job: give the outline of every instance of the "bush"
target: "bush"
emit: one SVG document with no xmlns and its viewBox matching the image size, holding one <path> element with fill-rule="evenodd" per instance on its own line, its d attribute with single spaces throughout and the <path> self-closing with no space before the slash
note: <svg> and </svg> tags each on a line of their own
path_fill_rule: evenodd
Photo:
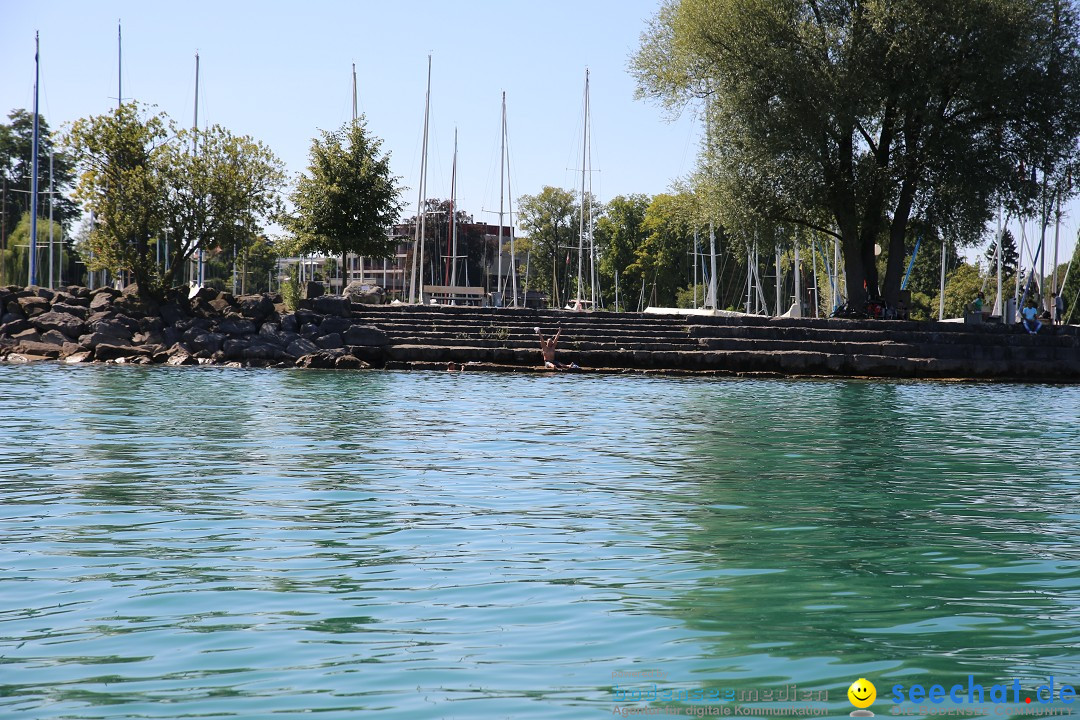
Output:
<svg viewBox="0 0 1080 720">
<path fill-rule="evenodd" d="M 298 268 L 294 266 L 288 271 L 288 279 L 281 284 L 281 294 L 285 305 L 288 310 L 295 312 L 299 304 L 300 296 L 300 291 L 298 275 Z"/>
</svg>

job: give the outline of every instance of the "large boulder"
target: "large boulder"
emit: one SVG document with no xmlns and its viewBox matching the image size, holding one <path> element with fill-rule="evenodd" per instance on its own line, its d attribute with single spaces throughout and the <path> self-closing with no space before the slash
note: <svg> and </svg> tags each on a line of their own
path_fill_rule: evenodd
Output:
<svg viewBox="0 0 1080 720">
<path fill-rule="evenodd" d="M 299 357 L 295 362 L 295 367 L 314 369 L 331 369 L 335 367 L 337 358 L 333 355 L 327 352 L 318 352 Z"/>
<path fill-rule="evenodd" d="M 300 357 L 319 352 L 320 348 L 316 344 L 305 338 L 299 338 L 287 346 L 286 351 L 291 357 Z"/>
<path fill-rule="evenodd" d="M 77 317 L 81 320 L 85 320 L 89 314 L 88 306 L 59 302 L 54 302 L 52 308 L 52 312 L 63 313 Z"/>
<path fill-rule="evenodd" d="M 42 356 L 54 359 L 60 355 L 63 346 L 38 341 L 28 340 L 20 340 L 17 351 L 26 355 Z"/>
<path fill-rule="evenodd" d="M 210 333 L 200 332 L 187 341 L 187 345 L 190 347 L 194 354 L 200 357 L 209 357 L 214 353 L 221 349 L 226 339 L 224 335 L 217 333 Z"/>
<path fill-rule="evenodd" d="M 89 308 L 92 313 L 108 310 L 111 306 L 115 297 L 111 289 L 104 288 L 93 291 L 90 301 Z"/>
<path fill-rule="evenodd" d="M 381 286 L 362 283 L 359 281 L 353 281 L 347 285 L 343 291 L 343 295 L 348 298 L 350 302 L 366 304 L 381 304 L 385 302 L 385 290 Z"/>
<path fill-rule="evenodd" d="M 31 318 L 49 312 L 50 304 L 47 299 L 36 296 L 19 297 L 17 302 L 21 310 L 27 317 Z"/>
<path fill-rule="evenodd" d="M 366 369 L 370 367 L 368 363 L 361 360 L 352 355 L 346 354 L 336 358 L 335 365 L 335 369 Z"/>
<path fill-rule="evenodd" d="M 332 333 L 318 338 L 315 343 L 321 348 L 326 350 L 343 348 L 343 344 L 341 336 L 339 333 Z"/>
<path fill-rule="evenodd" d="M 344 336 L 344 341 L 346 345 L 363 346 L 384 346 L 388 344 L 388 340 L 385 333 L 381 330 L 373 326 L 359 325 L 353 325 L 347 331 Z"/>
<path fill-rule="evenodd" d="M 86 324 L 76 316 L 61 312 L 50 311 L 32 318 L 30 324 L 42 331 L 54 330 L 74 339 L 85 333 L 86 329 Z"/>
<path fill-rule="evenodd" d="M 252 334 L 256 332 L 256 327 L 252 321 L 242 317 L 236 316 L 228 317 L 218 323 L 217 332 L 235 336 L 239 336 Z"/>
<path fill-rule="evenodd" d="M 323 295 L 325 291 L 322 285 L 319 283 L 309 281 L 304 284 L 301 289 L 301 298 L 305 300 L 312 300 Z"/>
<path fill-rule="evenodd" d="M 261 322 L 274 312 L 274 304 L 267 295 L 250 295 L 238 297 L 237 304 L 241 315 L 257 323 Z"/>
<path fill-rule="evenodd" d="M 315 298 L 312 304 L 312 309 L 318 313 L 329 316 L 336 316 L 346 318 L 351 317 L 351 303 L 348 298 L 340 296 L 329 295 L 325 295 L 320 297 Z"/>
<path fill-rule="evenodd" d="M 352 321 L 344 317 L 332 316 L 323 319 L 319 326 L 318 330 L 320 335 L 326 335 L 335 333 L 342 334 L 350 327 Z"/>
</svg>

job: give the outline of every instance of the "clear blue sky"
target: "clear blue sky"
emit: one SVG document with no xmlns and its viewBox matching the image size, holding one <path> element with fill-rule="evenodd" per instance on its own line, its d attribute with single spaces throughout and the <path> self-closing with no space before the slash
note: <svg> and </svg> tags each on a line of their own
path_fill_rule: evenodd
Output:
<svg viewBox="0 0 1080 720">
<path fill-rule="evenodd" d="M 459 131 L 459 207 L 491 223 L 498 206 L 499 93 L 507 91 L 511 162 L 510 190 L 515 198 L 546 186 L 580 187 L 583 82 L 585 67 L 591 68 L 594 190 L 603 201 L 622 193 L 660 193 L 694 167 L 701 127 L 689 113 L 670 124 L 656 105 L 634 100 L 627 62 L 659 0 L 472 0 L 462 3 L 404 0 L 340 2 L 306 1 L 190 0 L 184 3 L 111 0 L 0 0 L 0 25 L 5 31 L 0 53 L 0 112 L 32 107 L 34 30 L 41 32 L 41 111 L 53 127 L 113 108 L 117 92 L 117 21 L 123 23 L 123 95 L 156 106 L 184 125 L 193 121 L 195 51 L 201 53 L 200 124 L 215 123 L 265 142 L 295 174 L 305 168 L 310 141 L 320 129 L 335 129 L 351 117 L 351 63 L 356 62 L 361 110 L 392 155 L 392 167 L 407 187 L 407 214 L 416 208 L 427 57 L 433 55 L 429 197 L 449 197 L 454 127 Z M 1076 241 L 1078 214 L 1073 203 L 1061 230 L 1061 259 L 1067 260 Z"/>
<path fill-rule="evenodd" d="M 351 117 L 351 63 L 356 62 L 361 111 L 392 155 L 392 168 L 408 187 L 406 212 L 413 213 L 417 200 L 427 55 L 433 55 L 429 197 L 448 197 L 455 125 L 459 133 L 459 207 L 491 223 L 498 217 L 480 211 L 498 209 L 498 152 L 501 91 L 507 91 L 512 196 L 536 192 L 544 185 L 580 187 L 583 81 L 586 66 L 591 70 L 594 191 L 604 200 L 628 192 L 659 193 L 693 168 L 700 129 L 690 115 L 668 124 L 657 106 L 633 99 L 634 82 L 625 69 L 646 21 L 657 10 L 656 0 L 425 2 L 416 0 L 341 2 L 234 1 L 169 3 L 148 1 L 0 0 L 0 23 L 4 28 L 0 112 L 32 107 L 34 30 L 41 33 L 41 112 L 53 127 L 113 108 L 117 94 L 117 21 L 123 21 L 123 96 L 154 105 L 184 125 L 193 122 L 194 54 L 201 54 L 199 124 L 215 123 L 265 142 L 295 174 L 305 168 L 310 141 L 319 129 L 335 129 Z"/>
</svg>

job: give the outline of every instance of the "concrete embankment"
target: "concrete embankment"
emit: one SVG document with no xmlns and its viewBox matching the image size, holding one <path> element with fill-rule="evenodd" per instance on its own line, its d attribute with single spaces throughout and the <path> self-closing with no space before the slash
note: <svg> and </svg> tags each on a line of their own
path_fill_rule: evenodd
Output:
<svg viewBox="0 0 1080 720">
<path fill-rule="evenodd" d="M 445 369 L 449 361 L 472 370 L 542 371 L 536 326 L 549 336 L 562 326 L 558 360 L 577 363 L 588 371 L 1011 380 L 1080 383 L 1080 327 L 1047 328 L 1034 337 L 1012 326 L 742 317 L 733 318 L 420 306 L 369 306 L 332 296 L 307 301 L 296 313 L 287 313 L 279 298 L 264 295 L 236 297 L 204 288 L 192 298 L 179 289 L 161 303 L 147 302 L 132 292 L 71 287 L 61 291 L 14 287 L 0 289 L 0 357 L 11 363 L 44 360 L 117 363 L 342 368 Z"/>
</svg>

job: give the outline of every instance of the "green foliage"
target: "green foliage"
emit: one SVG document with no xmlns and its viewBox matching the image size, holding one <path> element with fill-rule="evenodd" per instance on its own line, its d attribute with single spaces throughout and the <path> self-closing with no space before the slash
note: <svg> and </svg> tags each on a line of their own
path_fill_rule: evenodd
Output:
<svg viewBox="0 0 1080 720">
<path fill-rule="evenodd" d="M 873 247 L 879 243 L 891 250 L 883 284 L 886 297 L 895 302 L 903 273 L 911 220 L 923 219 L 943 232 L 955 246 L 974 242 L 999 199 L 1029 211 L 1064 189 L 1067 168 L 1075 163 L 1080 123 L 1080 50 L 1076 6 L 1039 0 L 957 0 L 947 3 L 901 0 L 852 3 L 845 0 L 668 0 L 649 24 L 632 64 L 640 95 L 658 99 L 671 111 L 704 97 L 711 128 L 700 165 L 701 186 L 712 188 L 708 199 L 729 231 L 739 235 L 763 220 L 811 227 L 841 238 L 851 302 L 861 304 L 865 280 L 871 291 L 879 285 Z M 1026 165 L 1044 176 L 1038 186 L 1016 170 Z"/>
<path fill-rule="evenodd" d="M 29 213 L 24 213 L 12 232 L 7 238 L 7 246 L 0 257 L 0 276 L 9 284 L 25 285 L 28 279 L 29 241 L 31 234 L 31 218 Z M 48 280 L 49 274 L 48 262 L 49 224 L 47 219 L 39 218 L 37 225 L 38 266 L 37 271 L 39 284 L 43 284 Z M 62 239 L 62 225 L 54 221 L 53 226 L 54 240 L 58 242 Z M 58 263 L 63 260 L 55 254 L 60 252 L 60 245 L 54 251 L 54 258 Z"/>
<path fill-rule="evenodd" d="M 1002 267 L 1003 275 L 1012 275 L 1015 271 L 1017 267 L 1018 257 L 1018 251 L 1014 236 L 1008 228 L 1004 228 L 1002 235 Z M 995 239 L 984 253 L 989 268 L 996 274 L 997 250 L 997 240 Z"/>
<path fill-rule="evenodd" d="M 670 306 L 676 302 L 676 293 L 688 278 L 692 257 L 687 253 L 692 244 L 696 203 L 694 196 L 686 193 L 678 195 L 657 194 L 647 208 L 641 228 L 647 235 L 635 252 L 635 260 L 627 269 L 627 276 L 645 278 L 650 305 Z"/>
<path fill-rule="evenodd" d="M 604 214 L 596 222 L 595 237 L 600 257 L 598 270 L 604 287 L 613 287 L 616 270 L 620 274 L 620 283 L 640 283 L 640 276 L 635 276 L 627 271 L 635 261 L 637 249 L 644 243 L 647 234 L 644 228 L 646 211 L 651 201 L 649 196 L 642 194 L 634 194 L 627 196 L 617 196 L 606 205 Z"/>
<path fill-rule="evenodd" d="M 983 287 L 984 280 L 977 267 L 962 262 L 956 269 L 947 276 L 945 288 L 944 318 L 952 318 L 963 317 L 967 308 L 974 300 Z M 936 319 L 936 305 L 933 317 Z M 994 302 L 990 298 L 989 303 Z"/>
<path fill-rule="evenodd" d="M 546 185 L 537 195 L 524 195 L 518 199 L 518 209 L 519 223 L 529 238 L 529 249 L 531 253 L 530 288 L 548 293 L 553 306 L 560 306 L 560 290 L 566 298 L 568 279 L 567 246 L 576 245 L 578 230 L 575 220 L 579 211 L 574 192 Z"/>
<path fill-rule="evenodd" d="M 294 264 L 288 271 L 287 279 L 281 283 L 281 292 L 284 304 L 288 310 L 295 311 L 299 305 L 299 302 L 301 298 L 298 267 Z"/>
<path fill-rule="evenodd" d="M 708 285 L 699 284 L 695 286 L 693 285 L 684 288 L 678 289 L 676 293 L 676 298 L 675 307 L 682 308 L 686 308 L 703 307 L 708 290 Z M 695 306 L 695 296 L 697 301 Z"/>
<path fill-rule="evenodd" d="M 292 251 L 298 254 L 319 253 L 333 255 L 352 253 L 368 257 L 389 257 L 395 246 L 388 230 L 397 221 L 401 208 L 399 179 L 391 174 L 388 154 L 382 154 L 382 140 L 368 133 L 365 122 L 362 117 L 332 132 L 325 131 L 312 141 L 308 171 L 300 176 L 291 198 L 295 211 L 282 219 L 284 226 L 293 234 Z"/>
<path fill-rule="evenodd" d="M 3 200 L 3 235 L 10 236 L 24 213 L 29 212 L 32 168 L 33 113 L 25 110 L 18 109 L 10 111 L 8 124 L 0 124 L 0 182 L 6 182 L 7 193 Z M 55 196 L 53 210 L 53 219 L 66 228 L 78 217 L 78 209 L 73 201 L 66 196 L 74 179 L 73 163 L 69 156 L 58 148 L 47 121 L 39 114 L 39 217 L 48 217 L 50 178 L 50 152 L 54 153 L 53 164 Z"/>
<path fill-rule="evenodd" d="M 281 163 L 266 147 L 248 137 L 238 137 L 217 125 L 203 131 L 178 130 L 164 114 L 148 116 L 132 102 L 106 114 L 76 121 L 64 139 L 81 172 L 74 195 L 97 220 L 87 240 L 84 261 L 91 270 L 130 271 L 143 293 L 154 294 L 171 285 L 186 261 L 201 249 L 210 255 L 219 249 L 243 248 L 255 238 L 255 230 L 277 211 L 279 190 L 284 181 Z M 170 259 L 168 271 L 158 265 L 156 241 L 169 230 Z"/>
<path fill-rule="evenodd" d="M 1078 243 L 1074 251 L 1071 261 L 1071 269 L 1061 290 L 1061 295 L 1065 304 L 1065 312 L 1064 317 L 1066 322 L 1072 324 L 1080 323 L 1080 243 Z"/>
</svg>

